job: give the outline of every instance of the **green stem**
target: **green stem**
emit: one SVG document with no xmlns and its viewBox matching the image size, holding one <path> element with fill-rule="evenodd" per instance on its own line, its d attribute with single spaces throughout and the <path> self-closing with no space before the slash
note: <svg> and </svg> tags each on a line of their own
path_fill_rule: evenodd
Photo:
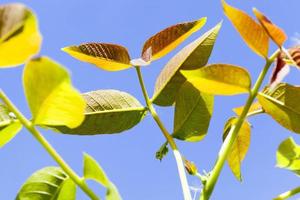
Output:
<svg viewBox="0 0 300 200">
<path fill-rule="evenodd" d="M 202 193 L 200 197 L 200 200 L 208 200 L 210 197 L 212 193 L 216 183 L 218 179 L 225 162 L 228 154 L 236 138 L 241 127 L 247 116 L 249 110 L 253 102 L 256 97 L 264 79 L 271 65 L 277 56 L 278 52 L 280 51 L 276 51 L 270 58 L 266 60 L 266 63 L 257 80 L 250 92 L 242 113 L 239 117 L 237 123 L 233 125 L 225 140 L 222 145 L 220 150 L 215 164 L 213 169 L 210 174 L 206 183 L 203 188 Z"/>
<path fill-rule="evenodd" d="M 164 136 L 170 145 L 170 146 L 173 151 L 174 156 L 176 161 L 179 175 L 183 192 L 184 198 L 186 200 L 190 200 L 192 199 L 188 184 L 184 166 L 183 160 L 181 155 L 173 138 L 164 126 L 157 113 L 150 99 L 145 86 L 144 83 L 143 78 L 140 67 L 135 67 L 143 94 L 146 104 L 153 118 L 161 130 Z"/>
<path fill-rule="evenodd" d="M 51 145 L 35 127 L 33 123 L 24 116 L 18 109 L 10 100 L 0 88 L 0 98 L 7 106 L 10 111 L 13 112 L 20 121 L 24 126 L 38 141 L 51 156 L 71 179 L 93 200 L 100 200 L 100 198 L 91 190 L 89 188 L 85 181 L 75 173 L 72 169 L 62 158 Z"/>
<path fill-rule="evenodd" d="M 295 195 L 300 193 L 300 187 L 297 187 L 293 189 L 288 191 L 281 194 L 272 200 L 284 200 L 289 198 Z"/>
</svg>

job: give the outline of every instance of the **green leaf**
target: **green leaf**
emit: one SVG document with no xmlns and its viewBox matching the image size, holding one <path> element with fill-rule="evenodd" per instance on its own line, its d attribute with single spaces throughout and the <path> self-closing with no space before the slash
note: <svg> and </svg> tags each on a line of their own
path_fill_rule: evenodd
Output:
<svg viewBox="0 0 300 200">
<path fill-rule="evenodd" d="M 6 107 L 6 106 L 0 104 L 0 148 L 4 147 L 7 143 L 8 143 L 19 133 L 22 128 L 22 127 L 21 123 L 12 116 L 11 116 L 9 111 Z"/>
<path fill-rule="evenodd" d="M 92 64 L 93 64 L 102 69 L 109 71 L 117 71 L 126 69 L 131 67 L 129 54 L 126 48 L 122 46 L 114 44 L 100 43 L 87 43 L 77 46 L 71 46 L 63 48 L 62 49 L 62 50 L 78 60 Z"/>
<path fill-rule="evenodd" d="M 187 141 L 194 142 L 201 140 L 207 133 L 213 111 L 214 99 L 212 95 L 206 94 L 201 92 L 191 84 L 187 82 L 182 86 L 177 95 L 175 103 L 175 111 L 174 124 L 173 137 L 178 139 Z"/>
<path fill-rule="evenodd" d="M 191 43 L 185 47 L 172 58 L 166 65 L 159 75 L 156 81 L 154 94 L 152 98 L 153 103 L 157 105 L 164 106 L 170 106 L 174 103 L 177 92 L 185 81 L 186 81 L 185 77 L 181 74 L 179 70 L 184 69 L 186 70 L 191 69 L 198 69 L 206 65 L 211 54 L 216 39 L 218 34 L 221 27 L 221 22 L 219 24 Z"/>
<path fill-rule="evenodd" d="M 33 56 L 39 52 L 42 40 L 42 38 L 39 32 L 37 19 L 36 18 L 32 11 L 25 7 L 25 5 L 18 3 L 14 3 L 10 4 L 0 5 L 0 23 L 1 21 L 0 29 L 0 67 L 13 67 L 24 63 Z"/>
<path fill-rule="evenodd" d="M 227 158 L 228 163 L 231 170 L 237 179 L 240 181 L 242 180 L 241 171 L 241 164 L 245 157 L 248 151 L 250 145 L 251 133 L 251 128 L 250 124 L 246 121 L 244 121 L 239 132 L 237 137 L 234 142 L 228 155 Z M 238 118 L 233 117 L 228 120 L 224 128 L 223 138 L 223 142 L 224 141 L 233 125 L 237 122 Z"/>
<path fill-rule="evenodd" d="M 31 175 L 24 184 L 21 188 L 15 200 L 44 200 L 48 199 L 55 200 L 76 200 L 76 188 L 74 184 L 69 183 L 73 181 L 59 168 L 57 167 L 47 167 L 38 171 Z"/>
<path fill-rule="evenodd" d="M 26 64 L 23 74 L 23 80 L 25 93 L 33 116 L 33 123 L 37 125 L 63 125 L 74 128 L 81 124 L 84 118 L 85 101 L 84 100 L 78 91 L 73 88 L 68 72 L 59 64 L 46 57 L 41 57 L 33 60 Z"/>
<path fill-rule="evenodd" d="M 296 133 L 300 133 L 300 106 L 299 102 L 300 96 L 300 87 L 290 85 L 285 83 L 281 83 L 273 91 L 269 91 L 266 89 L 264 93 L 259 93 L 258 98 L 259 102 L 262 106 L 266 113 L 268 114 L 276 121 L 282 126 Z"/>
<path fill-rule="evenodd" d="M 90 179 L 95 181 L 107 188 L 106 199 L 107 200 L 120 200 L 122 199 L 116 187 L 115 186 L 109 179 L 106 175 L 104 171 L 94 158 L 87 154 L 84 154 L 84 179 Z"/>
<path fill-rule="evenodd" d="M 282 142 L 279 146 L 276 154 L 277 162 L 277 167 L 287 169 L 292 171 L 298 175 L 300 175 L 300 146 L 296 144 L 294 140 L 290 137 Z"/>
<path fill-rule="evenodd" d="M 210 94 L 219 95 L 234 95 L 243 93 L 247 93 L 250 91 L 251 83 L 251 79 L 249 74 L 247 70 L 243 68 L 237 66 L 226 64 L 212 64 L 196 70 L 182 70 L 181 72 L 187 79 L 190 82 L 198 89 L 203 92 Z"/>
<path fill-rule="evenodd" d="M 223 0 L 222 1 L 222 3 L 225 15 L 227 16 L 241 36 L 245 42 L 249 47 L 251 49 L 256 53 L 261 56 L 265 58 L 267 58 L 268 54 L 269 42 L 269 38 L 262 26 L 253 20 L 249 15 L 242 11 L 229 5 Z"/>
<path fill-rule="evenodd" d="M 70 134 L 88 135 L 101 134 L 107 134 L 118 133 L 127 130 L 131 128 L 140 122 L 143 118 L 146 112 L 145 108 L 134 97 L 127 93 L 115 90 L 97 90 L 99 91 L 94 91 L 83 94 L 83 96 L 87 104 L 85 112 L 85 119 L 82 124 L 78 127 L 74 129 L 70 129 L 66 127 L 54 127 L 59 131 L 63 133 Z"/>
<path fill-rule="evenodd" d="M 200 19 L 195 21 L 182 23 L 177 24 L 169 27 L 163 30 L 149 38 L 145 43 L 143 47 L 142 53 L 142 57 L 144 57 L 145 51 L 146 53 L 149 48 L 151 48 L 152 54 L 152 60 L 155 60 L 160 58 L 164 56 L 170 52 L 174 49 L 191 35 L 198 30 L 203 27 L 206 22 L 206 18 L 202 18 Z"/>
<path fill-rule="evenodd" d="M 168 146 L 168 142 L 165 142 L 159 149 L 156 153 L 155 157 L 161 161 L 162 161 L 163 158 L 167 155 L 169 151 Z"/>
</svg>

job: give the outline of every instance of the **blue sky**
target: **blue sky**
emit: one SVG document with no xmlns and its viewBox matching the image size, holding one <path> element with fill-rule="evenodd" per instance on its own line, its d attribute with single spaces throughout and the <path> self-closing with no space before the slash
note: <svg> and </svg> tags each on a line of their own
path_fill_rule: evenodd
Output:
<svg viewBox="0 0 300 200">
<path fill-rule="evenodd" d="M 61 51 L 60 47 L 85 42 L 106 42 L 122 44 L 127 47 L 133 57 L 139 56 L 144 41 L 150 36 L 165 27 L 180 22 L 194 20 L 205 16 L 209 17 L 205 27 L 190 38 L 185 44 L 191 41 L 222 20 L 225 20 L 209 63 L 231 63 L 246 67 L 254 80 L 263 66 L 263 60 L 253 53 L 244 43 L 223 14 L 219 0 L 162 0 L 143 1 L 133 0 L 91 0 L 63 1 L 59 0 L 43 1 L 21 0 L 35 10 L 39 18 L 41 31 L 43 35 L 43 46 L 41 54 L 49 56 L 63 64 L 71 71 L 74 85 L 82 92 L 100 89 L 114 88 L 131 93 L 144 103 L 134 69 L 127 70 L 114 73 L 103 71 L 91 65 L 77 61 Z M 48 131 L 43 131 L 45 136 L 65 159 L 79 174 L 82 170 L 82 153 L 87 152 L 98 160 L 116 185 L 125 200 L 176 200 L 182 199 L 182 195 L 174 158 L 171 153 L 161 162 L 155 159 L 155 152 L 165 140 L 151 117 L 147 116 L 139 125 L 130 130 L 118 135 L 106 135 L 90 137 L 82 137 L 62 135 Z M 282 140 L 290 136 L 300 143 L 300 139 L 298 135 L 291 133 L 278 125 L 269 116 L 263 115 L 250 120 L 253 126 L 250 150 L 242 166 L 243 183 L 237 182 L 226 164 L 222 173 L 211 200 L 229 199 L 258 200 L 270 199 L 280 193 L 300 185 L 300 179 L 293 174 L 285 170 L 275 168 L 275 154 L 277 147 Z M 35 171 L 48 165 L 56 165 L 41 145 L 24 129 L 11 143 L 0 150 L 0 178 L 0 200 L 14 199 L 16 193 L 24 181 Z M 241 95 L 230 97 L 216 97 L 214 114 L 207 137 L 199 143 L 189 143 L 177 141 L 179 146 L 185 156 L 196 163 L 200 169 L 210 170 L 213 165 L 222 141 L 222 133 L 223 125 L 227 119 L 233 115 L 232 108 L 242 105 L 245 101 L 246 95 Z M 300 0 L 277 0 L 273 1 L 261 0 L 247 0 L 239 1 L 227 0 L 231 4 L 250 12 L 254 6 L 265 13 L 276 23 L 282 27 L 291 38 L 300 32 L 299 15 Z M 21 82 L 22 72 L 22 67 L 9 69 L 3 69 L 0 73 L 0 86 L 21 110 L 30 118 L 29 110 L 25 100 Z M 164 58 L 143 69 L 146 83 L 150 94 L 152 94 L 155 80 L 160 71 L 175 51 Z M 158 108 L 158 111 L 169 130 L 172 130 L 173 110 L 169 108 Z M 299 84 L 300 72 L 292 68 L 291 75 L 285 80 L 294 84 Z M 190 176 L 189 180 L 192 186 L 200 186 L 199 181 Z M 103 190 L 99 189 L 98 185 L 91 183 L 92 187 L 102 195 Z M 78 199 L 88 198 L 79 190 Z M 294 44 L 291 39 L 287 43 L 287 47 Z M 2 0 L 1 3 L 13 2 L 8 0 Z M 183 47 L 182 44 L 176 51 Z"/>
</svg>

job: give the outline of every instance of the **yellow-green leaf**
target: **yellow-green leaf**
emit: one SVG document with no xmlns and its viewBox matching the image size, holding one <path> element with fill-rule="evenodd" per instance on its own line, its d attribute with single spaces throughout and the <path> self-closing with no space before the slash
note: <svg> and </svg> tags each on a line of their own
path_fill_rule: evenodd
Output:
<svg viewBox="0 0 300 200">
<path fill-rule="evenodd" d="M 225 15 L 229 18 L 233 25 L 240 34 L 243 39 L 248 46 L 256 53 L 261 56 L 265 58 L 268 56 L 269 41 L 269 37 L 268 36 L 261 25 L 256 22 L 247 14 L 245 12 L 233 7 L 228 4 L 223 0 L 222 1 L 222 3 Z"/>
<path fill-rule="evenodd" d="M 73 88 L 68 72 L 59 64 L 46 57 L 41 57 L 32 60 L 26 64 L 23 74 L 23 80 L 25 93 L 33 116 L 33 123 L 39 125 L 64 125 L 73 128 L 79 126 L 84 119 L 85 101 L 79 92 Z"/>
<path fill-rule="evenodd" d="M 24 63 L 33 56 L 39 52 L 42 40 L 38 27 L 38 23 L 36 18 L 33 12 L 22 4 L 16 3 L 11 4 L 7 4 L 0 6 L 0 67 L 13 67 Z"/>
<path fill-rule="evenodd" d="M 266 113 L 270 115 L 277 122 L 284 127 L 296 133 L 300 133 L 300 106 L 299 102 L 300 96 L 300 86 L 293 86 L 285 83 L 281 83 L 272 91 L 265 90 L 264 93 L 259 93 L 258 98 L 259 102 L 262 106 Z"/>
<path fill-rule="evenodd" d="M 250 107 L 248 113 L 249 114 L 257 112 L 262 111 L 262 107 L 258 101 L 254 102 Z M 236 115 L 240 116 L 242 113 L 244 109 L 244 106 L 242 106 L 240 107 L 234 108 L 233 111 L 234 111 Z"/>
<path fill-rule="evenodd" d="M 100 43 L 87 43 L 76 46 L 71 46 L 63 48 L 62 49 L 62 50 L 78 60 L 92 64 L 93 64 L 102 69 L 109 71 L 117 71 L 126 69 L 131 67 L 129 54 L 126 48 L 122 46 L 114 44 Z"/>
<path fill-rule="evenodd" d="M 287 36 L 283 30 L 274 24 L 262 13 L 256 9 L 254 7 L 253 11 L 256 17 L 266 32 L 273 41 L 280 47 L 282 46 L 287 39 Z"/>
<path fill-rule="evenodd" d="M 95 181 L 99 183 L 104 186 L 107 190 L 106 195 L 106 200 L 120 200 L 122 199 L 117 189 L 113 183 L 111 182 L 107 176 L 104 171 L 94 158 L 87 154 L 84 154 L 84 179 L 90 179 Z"/>
<path fill-rule="evenodd" d="M 163 30 L 149 38 L 145 43 L 143 47 L 142 54 L 142 58 L 144 54 L 150 47 L 152 50 L 152 60 L 155 60 L 160 58 L 164 56 L 170 52 L 185 40 L 192 34 L 200 29 L 206 22 L 206 18 L 202 18 L 200 19 L 195 21 L 182 23 L 171 26 Z"/>
<path fill-rule="evenodd" d="M 179 52 L 168 62 L 159 75 L 156 81 L 155 86 L 155 90 L 152 99 L 153 103 L 162 106 L 170 106 L 174 103 L 176 96 L 177 92 L 180 88 L 186 81 L 186 78 L 180 73 L 180 69 L 188 69 L 186 70 L 196 69 L 200 68 L 206 65 L 213 49 L 218 34 L 221 27 L 221 22 L 213 28 L 207 32 L 185 47 Z"/>
<path fill-rule="evenodd" d="M 212 64 L 196 70 L 181 70 L 181 72 L 187 79 L 190 82 L 198 89 L 203 92 L 210 94 L 219 95 L 233 95 L 238 94 L 245 93 L 249 92 L 251 85 L 251 81 L 249 73 L 243 68 L 237 66 L 226 64 Z"/>
<path fill-rule="evenodd" d="M 242 180 L 241 171 L 241 164 L 245 157 L 248 151 L 250 144 L 251 132 L 251 128 L 250 124 L 246 121 L 244 121 L 239 132 L 235 141 L 232 146 L 230 151 L 227 157 L 227 159 L 229 166 L 236 178 L 240 181 Z M 227 122 L 224 128 L 223 139 L 224 141 L 227 136 L 229 132 L 233 125 L 237 122 L 237 118 L 232 118 L 227 121 Z"/>
<path fill-rule="evenodd" d="M 277 162 L 277 167 L 286 169 L 290 170 L 295 173 L 299 175 L 300 175 L 300 146 L 296 144 L 294 140 L 290 137 L 282 142 L 279 146 L 277 150 L 276 156 Z"/>
<path fill-rule="evenodd" d="M 204 138 L 208 130 L 209 125 L 213 110 L 214 100 L 213 96 L 205 93 L 203 93 L 198 90 L 190 83 L 186 81 L 178 92 L 175 103 L 174 129 L 172 136 L 178 139 L 192 142 L 196 142 Z"/>
</svg>

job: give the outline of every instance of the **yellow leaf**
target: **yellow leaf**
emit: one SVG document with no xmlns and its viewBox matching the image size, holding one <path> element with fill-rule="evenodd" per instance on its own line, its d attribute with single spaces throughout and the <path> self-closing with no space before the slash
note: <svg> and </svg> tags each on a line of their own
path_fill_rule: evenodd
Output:
<svg viewBox="0 0 300 200">
<path fill-rule="evenodd" d="M 287 37 L 284 31 L 280 28 L 271 22 L 266 16 L 256 9 L 254 7 L 253 11 L 256 17 L 271 39 L 272 39 L 280 48 L 287 39 Z"/>
<path fill-rule="evenodd" d="M 187 80 L 193 84 L 197 89 L 203 92 L 208 94 L 221 95 L 232 95 L 244 93 L 248 93 L 251 85 L 251 81 L 249 73 L 243 68 L 237 66 L 225 64 L 212 64 L 199 69 L 193 70 L 180 70 L 184 77 L 185 76 Z"/>
<path fill-rule="evenodd" d="M 171 26 L 163 30 L 149 38 L 145 43 L 143 47 L 142 54 L 142 58 L 144 54 L 150 47 L 152 51 L 152 60 L 156 60 L 164 56 L 170 52 L 174 49 L 191 35 L 195 32 L 199 30 L 206 22 L 206 18 L 202 18 L 196 21 L 182 23 Z"/>
<path fill-rule="evenodd" d="M 34 124 L 41 125 L 48 125 L 55 126 L 64 125 L 70 128 L 74 128 L 80 125 L 84 119 L 85 101 L 79 92 L 72 87 L 70 77 L 65 69 L 57 63 L 46 57 L 40 57 L 27 63 L 24 69 L 23 78 L 24 88 L 25 92 L 33 117 Z"/>
<path fill-rule="evenodd" d="M 42 38 L 39 32 L 37 19 L 33 13 L 27 8 L 24 5 L 15 3 L 16 4 L 8 4 L 0 7 L 0 19 L 1 23 L 0 30 L 0 67 L 13 67 L 24 63 L 28 60 L 33 56 L 39 52 L 42 40 Z"/>
<path fill-rule="evenodd" d="M 232 23 L 233 25 L 240 34 L 243 39 L 248 46 L 256 53 L 261 56 L 265 58 L 268 56 L 269 40 L 268 36 L 265 32 L 261 25 L 255 22 L 249 15 L 242 11 L 229 5 L 223 0 L 222 1 L 222 3 L 225 14 L 229 19 Z"/>
<path fill-rule="evenodd" d="M 241 164 L 245 157 L 248 151 L 250 144 L 251 133 L 251 129 L 250 125 L 246 120 L 242 125 L 237 137 L 233 144 L 229 153 L 227 157 L 227 159 L 229 166 L 236 178 L 240 181 L 242 180 L 241 175 Z M 223 140 L 225 140 L 231 128 L 237 120 L 237 118 L 230 118 L 226 124 L 224 129 Z"/>
<path fill-rule="evenodd" d="M 117 71 L 126 69 L 131 67 L 129 54 L 126 48 L 119 45 L 102 43 L 85 43 L 87 44 L 82 44 L 78 46 L 71 46 L 63 48 L 61 49 L 73 57 L 81 61 L 96 65 L 98 67 L 105 70 L 110 71 Z"/>
</svg>

